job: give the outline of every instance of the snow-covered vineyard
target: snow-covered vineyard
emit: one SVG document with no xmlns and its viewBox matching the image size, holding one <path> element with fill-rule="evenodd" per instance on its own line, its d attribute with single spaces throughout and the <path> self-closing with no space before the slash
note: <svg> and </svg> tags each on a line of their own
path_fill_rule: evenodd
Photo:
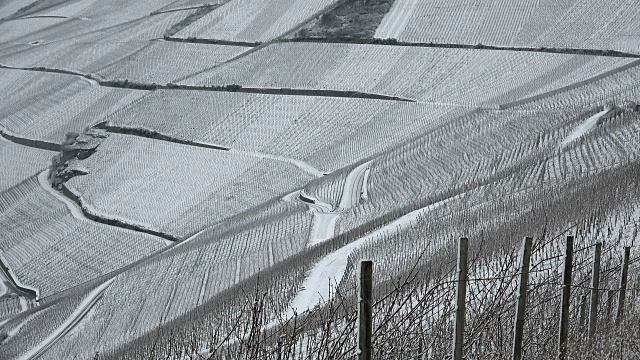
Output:
<svg viewBox="0 0 640 360">
<path fill-rule="evenodd" d="M 142 0 L 8 0 L 0 3 L 0 348 L 0 359 L 559 359 L 640 359 L 640 21 L 640 3 L 624 0 L 519 1 L 365 0 Z M 363 258 L 373 262 L 371 318 L 365 305 L 369 300 L 359 272 Z M 370 320 L 371 333 L 361 329 Z"/>
</svg>

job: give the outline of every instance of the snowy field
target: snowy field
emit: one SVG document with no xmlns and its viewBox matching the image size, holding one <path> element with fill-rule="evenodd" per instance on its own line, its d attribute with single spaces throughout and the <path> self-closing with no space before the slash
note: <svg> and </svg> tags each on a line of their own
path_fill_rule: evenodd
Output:
<svg viewBox="0 0 640 360">
<path fill-rule="evenodd" d="M 626 0 L 508 1 L 374 0 L 344 4 L 337 0 L 161 0 L 155 1 L 7 0 L 0 7 L 0 359 L 184 359 L 210 356 L 214 359 L 318 360 L 356 357 L 358 262 L 368 258 L 374 263 L 374 359 L 450 359 L 455 308 L 456 240 L 469 237 L 471 262 L 464 349 L 466 358 L 482 360 L 510 358 L 520 247 L 525 236 L 535 237 L 525 326 L 527 356 L 538 359 L 556 358 L 560 274 L 565 235 L 575 235 L 574 278 L 570 309 L 572 359 L 634 358 L 640 329 L 638 261 L 640 205 L 640 59 L 610 50 L 640 54 L 639 4 Z M 601 294 L 618 293 L 622 247 L 632 247 L 624 342 L 606 325 L 610 318 L 603 307 L 599 314 L 599 354 L 591 351 L 580 329 L 581 298 L 589 293 L 593 245 L 604 241 Z"/>
<path fill-rule="evenodd" d="M 0 69 L 0 91 L 5 91 L 7 95 L 0 100 L 0 106 L 7 110 L 0 115 L 0 125 L 13 133 L 29 139 L 43 140 L 54 143 L 60 143 L 64 140 L 66 132 L 77 132 L 92 126 L 105 116 L 145 95 L 148 91 L 100 87 L 83 78 L 51 73 L 38 73 L 26 71 Z"/>
<path fill-rule="evenodd" d="M 5 191 L 18 184 L 33 175 L 47 168 L 50 164 L 50 160 L 55 154 L 55 152 L 44 150 L 25 147 L 11 142 L 0 136 L 0 155 L 3 160 L 2 165 L 2 170 L 0 173 L 0 192 Z"/>
<path fill-rule="evenodd" d="M 184 80 L 181 84 L 198 85 L 219 85 L 236 84 L 251 87 L 338 90 L 388 95 L 428 102 L 473 106 L 495 106 L 536 95 L 588 79 L 631 63 L 633 59 L 591 56 L 521 52 L 366 45 L 302 43 L 283 43 L 270 45 L 235 62 Z"/>
<path fill-rule="evenodd" d="M 400 41 L 420 43 L 477 44 L 500 46 L 590 49 L 613 50 L 640 54 L 640 28 L 637 21 L 633 21 L 640 13 L 640 9 L 635 2 L 623 0 L 608 1 L 578 0 L 564 1 L 546 0 L 533 2 L 523 1 L 492 0 L 481 3 L 461 0 L 452 1 L 443 0 L 396 0 L 375 33 L 376 38 L 387 39 L 394 38 Z"/>
<path fill-rule="evenodd" d="M 97 152 L 86 160 L 78 161 L 77 165 L 90 174 L 73 178 L 67 183 L 70 188 L 86 200 L 87 204 L 99 212 L 118 218 L 122 218 L 148 228 L 157 229 L 182 237 L 193 234 L 230 216 L 238 213 L 299 187 L 314 177 L 291 164 L 225 151 L 176 144 L 134 136 L 111 134 L 100 146 Z M 193 220 L 184 222 L 185 216 Z"/>
<path fill-rule="evenodd" d="M 263 42 L 277 38 L 307 21 L 321 14 L 323 10 L 338 2 L 334 0 L 318 0 L 314 1 L 296 0 L 234 0 L 226 3 L 176 34 L 177 38 L 192 38 L 246 42 Z"/>
<path fill-rule="evenodd" d="M 33 176 L 23 183 L 0 195 L 0 235 L 2 239 L 0 251 L 7 263 L 21 282 L 37 288 L 41 297 L 47 297 L 122 267 L 163 248 L 165 244 L 162 239 L 96 223 L 86 218 L 75 204 L 68 200 L 50 188 L 47 177 L 48 173 L 44 172 L 39 176 Z"/>
<path fill-rule="evenodd" d="M 229 59 L 250 49 L 246 47 L 222 45 L 181 43 L 159 40 L 152 42 L 146 47 L 122 60 L 100 70 L 96 73 L 106 79 L 125 79 L 138 82 L 164 84 L 174 82 L 207 70 L 219 65 Z M 171 61 L 166 61 L 168 56 Z"/>
<path fill-rule="evenodd" d="M 218 145 L 245 152 L 258 157 L 271 155 L 294 161 L 301 161 L 323 172 L 330 172 L 366 158 L 394 145 L 410 139 L 418 132 L 423 132 L 438 125 L 446 120 L 467 113 L 468 109 L 452 106 L 433 104 L 418 104 L 380 100 L 303 96 L 287 96 L 215 92 L 179 92 L 159 90 L 106 118 L 111 125 L 124 127 L 147 129 L 182 139 Z M 162 116 L 151 115 L 158 110 Z M 389 117 L 394 118 L 394 122 L 387 121 Z"/>
</svg>

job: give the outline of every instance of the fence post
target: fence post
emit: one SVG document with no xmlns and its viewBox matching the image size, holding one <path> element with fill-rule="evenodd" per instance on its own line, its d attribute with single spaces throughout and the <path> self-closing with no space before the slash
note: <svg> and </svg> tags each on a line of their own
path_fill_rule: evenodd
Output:
<svg viewBox="0 0 640 360">
<path fill-rule="evenodd" d="M 616 324 L 619 324 L 622 320 L 624 316 L 624 307 L 626 292 L 628 277 L 628 270 L 630 258 L 630 247 L 624 247 L 624 257 L 621 274 L 617 313 L 616 318 Z"/>
<path fill-rule="evenodd" d="M 586 315 L 587 311 L 587 296 L 584 294 L 580 296 L 580 303 L 579 318 L 580 332 L 583 332 L 585 329 L 587 317 Z"/>
<path fill-rule="evenodd" d="M 465 320 L 466 302 L 466 292 L 468 277 L 468 244 L 469 242 L 467 238 L 460 238 L 458 249 L 458 261 L 457 290 L 456 296 L 457 302 L 455 316 L 454 334 L 453 355 L 453 360 L 463 360 L 463 344 Z"/>
<path fill-rule="evenodd" d="M 615 295 L 615 291 L 614 290 L 610 290 L 608 291 L 607 306 L 607 311 L 606 309 L 607 314 L 607 318 L 609 322 L 611 321 L 611 317 L 613 308 L 613 300 Z"/>
<path fill-rule="evenodd" d="M 563 277 L 563 283 L 561 299 L 561 311 L 559 333 L 558 356 L 559 360 L 566 360 L 566 350 L 569 330 L 570 300 L 572 277 L 573 246 L 574 240 L 574 236 L 567 236 L 566 239 L 565 255 Z"/>
<path fill-rule="evenodd" d="M 594 338 L 597 325 L 597 314 L 599 302 L 599 282 L 601 254 L 602 248 L 602 243 L 596 243 L 595 246 L 592 272 L 591 293 L 589 314 L 588 333 L 588 338 L 589 342 L 592 342 Z"/>
<path fill-rule="evenodd" d="M 360 263 L 360 290 L 359 297 L 358 320 L 358 360 L 372 360 L 372 272 L 373 263 L 369 260 L 362 260 Z"/>
<path fill-rule="evenodd" d="M 282 346 L 284 345 L 283 336 L 284 335 L 280 335 L 278 338 L 278 342 L 277 344 L 278 348 L 277 353 L 277 358 L 278 360 L 282 360 Z"/>
<path fill-rule="evenodd" d="M 277 360 L 282 360 L 282 355 L 284 343 L 284 339 L 285 335 L 281 335 L 278 337 L 277 344 Z"/>
<path fill-rule="evenodd" d="M 531 257 L 533 239 L 530 237 L 526 237 L 523 242 L 521 257 L 521 262 L 519 286 L 518 290 L 519 294 L 516 312 L 513 349 L 513 360 L 522 360 L 522 354 L 523 333 L 527 296 L 527 292 L 529 276 L 530 259 Z"/>
</svg>

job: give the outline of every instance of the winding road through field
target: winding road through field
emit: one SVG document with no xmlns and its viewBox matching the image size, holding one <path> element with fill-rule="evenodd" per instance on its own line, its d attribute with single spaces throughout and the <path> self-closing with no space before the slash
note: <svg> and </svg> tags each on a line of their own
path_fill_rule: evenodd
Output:
<svg viewBox="0 0 640 360">
<path fill-rule="evenodd" d="M 290 304 L 284 318 L 289 319 L 295 315 L 312 309 L 329 301 L 333 296 L 345 273 L 350 255 L 357 249 L 368 243 L 384 236 L 397 233 L 409 227 L 422 216 L 431 211 L 444 205 L 449 202 L 463 197 L 464 193 L 435 203 L 402 216 L 382 227 L 346 245 L 322 258 L 311 270 L 301 286 L 301 290 L 294 298 Z"/>
<path fill-rule="evenodd" d="M 313 246 L 321 243 L 333 237 L 335 233 L 335 229 L 336 223 L 341 213 L 359 204 L 361 199 L 366 198 L 366 194 L 368 193 L 367 186 L 368 175 L 370 171 L 371 161 L 362 164 L 353 169 L 347 176 L 338 206 L 336 207 L 302 191 L 297 193 L 298 199 L 306 203 L 309 208 L 313 213 L 313 221 L 308 246 Z"/>
</svg>

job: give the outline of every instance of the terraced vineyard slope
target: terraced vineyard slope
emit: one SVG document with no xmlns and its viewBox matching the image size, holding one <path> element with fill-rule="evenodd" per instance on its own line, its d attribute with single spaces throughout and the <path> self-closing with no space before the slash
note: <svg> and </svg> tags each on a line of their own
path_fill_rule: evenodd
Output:
<svg viewBox="0 0 640 360">
<path fill-rule="evenodd" d="M 7 0 L 0 7 L 0 360 L 108 359 L 211 359 L 318 360 L 358 358 L 358 268 L 362 259 L 373 260 L 373 359 L 450 359 L 458 310 L 459 238 L 468 238 L 469 258 L 462 351 L 465 359 L 490 360 L 513 358 L 514 317 L 518 304 L 522 238 L 531 237 L 531 260 L 523 326 L 524 359 L 558 360 L 561 290 L 569 293 L 567 360 L 635 359 L 640 347 L 640 95 L 639 4 L 625 0 L 510 1 L 434 0 L 219 0 L 99 1 L 89 0 Z M 565 247 L 570 235 L 574 243 L 572 285 L 561 287 Z M 589 297 L 599 293 L 596 331 L 591 342 L 585 323 Z M 626 293 L 621 271 L 624 252 L 630 257 Z M 594 272 L 594 249 L 602 249 L 600 272 Z"/>
<path fill-rule="evenodd" d="M 604 73 L 633 64 L 633 59 L 592 56 L 524 52 L 429 48 L 373 45 L 302 43 L 280 43 L 271 45 L 229 64 L 184 80 L 182 84 L 207 86 L 233 84 L 250 87 L 358 91 L 364 93 L 381 94 L 426 102 L 445 103 L 468 106 L 496 106 L 540 94 L 593 78 Z"/>
<path fill-rule="evenodd" d="M 640 54 L 639 37 L 640 29 L 634 19 L 640 12 L 637 4 L 623 0 L 605 2 L 590 0 L 575 0 L 559 2 L 551 0 L 546 0 L 534 2 L 494 0 L 482 3 L 461 0 L 453 1 L 430 0 L 426 1 L 410 0 L 396 0 L 376 31 L 375 38 L 394 38 L 400 41 L 426 43 L 480 44 L 502 46 L 614 50 Z"/>
</svg>

